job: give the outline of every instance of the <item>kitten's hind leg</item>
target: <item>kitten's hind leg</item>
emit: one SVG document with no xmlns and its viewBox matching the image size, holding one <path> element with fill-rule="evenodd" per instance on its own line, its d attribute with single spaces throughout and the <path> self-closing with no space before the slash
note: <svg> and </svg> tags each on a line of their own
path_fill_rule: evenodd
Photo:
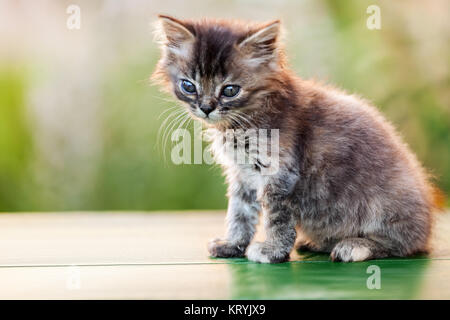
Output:
<svg viewBox="0 0 450 320">
<path fill-rule="evenodd" d="M 331 253 L 331 257 L 332 261 L 353 262 L 388 257 L 388 252 L 381 245 L 374 241 L 369 239 L 363 238 L 348 238 L 342 240 L 336 244 Z"/>
</svg>

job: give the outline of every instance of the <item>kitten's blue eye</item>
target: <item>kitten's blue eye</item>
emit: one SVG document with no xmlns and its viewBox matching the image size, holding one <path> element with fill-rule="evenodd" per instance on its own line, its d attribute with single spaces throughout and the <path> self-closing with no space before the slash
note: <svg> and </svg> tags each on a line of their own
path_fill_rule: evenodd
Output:
<svg viewBox="0 0 450 320">
<path fill-rule="evenodd" d="M 187 94 L 192 94 L 196 93 L 196 89 L 195 85 L 191 82 L 187 80 L 182 80 L 180 86 L 183 92 L 185 92 Z"/>
<path fill-rule="evenodd" d="M 222 95 L 226 97 L 232 97 L 236 96 L 239 92 L 240 91 L 240 87 L 236 85 L 228 85 L 224 87 L 222 91 Z"/>
</svg>

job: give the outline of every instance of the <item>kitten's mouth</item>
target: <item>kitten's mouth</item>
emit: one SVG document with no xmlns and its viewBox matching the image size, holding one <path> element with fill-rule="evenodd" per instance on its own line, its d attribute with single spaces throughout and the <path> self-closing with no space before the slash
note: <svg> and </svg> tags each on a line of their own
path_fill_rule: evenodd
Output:
<svg viewBox="0 0 450 320">
<path fill-rule="evenodd" d="M 213 123 L 212 124 L 220 122 L 222 119 L 222 117 L 214 118 L 213 118 L 208 115 L 207 115 L 203 118 L 202 119 L 209 123 Z"/>
<path fill-rule="evenodd" d="M 200 118 L 208 123 L 209 123 L 213 124 L 218 123 L 224 120 L 224 119 L 223 115 L 226 113 L 219 111 L 214 111 L 208 114 L 203 113 L 203 114 L 197 116 Z"/>
<path fill-rule="evenodd" d="M 222 110 L 216 109 L 211 112 L 207 114 L 203 112 L 202 112 L 198 109 L 191 109 L 192 113 L 194 117 L 207 123 L 208 124 L 216 126 L 224 124 L 229 122 L 229 120 L 227 116 L 228 114 L 228 110 Z"/>
<path fill-rule="evenodd" d="M 219 119 L 210 117 L 210 115 L 201 114 L 197 112 L 193 112 L 192 115 L 195 118 L 203 121 L 209 124 L 214 124 L 221 121 L 220 117 Z"/>
</svg>

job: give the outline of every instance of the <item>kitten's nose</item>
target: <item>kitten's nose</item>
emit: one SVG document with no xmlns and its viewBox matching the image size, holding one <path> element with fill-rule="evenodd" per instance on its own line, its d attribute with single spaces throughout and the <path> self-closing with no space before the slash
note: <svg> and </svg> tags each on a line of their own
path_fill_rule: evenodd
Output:
<svg viewBox="0 0 450 320">
<path fill-rule="evenodd" d="M 201 110 L 207 115 L 212 112 L 215 108 L 210 104 L 202 104 L 200 107 Z"/>
</svg>

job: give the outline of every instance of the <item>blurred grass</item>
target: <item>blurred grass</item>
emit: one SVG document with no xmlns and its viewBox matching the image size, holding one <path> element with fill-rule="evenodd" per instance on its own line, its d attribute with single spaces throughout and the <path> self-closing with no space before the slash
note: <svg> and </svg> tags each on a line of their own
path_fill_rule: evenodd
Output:
<svg viewBox="0 0 450 320">
<path fill-rule="evenodd" d="M 157 60 L 158 52 L 148 35 L 143 32 L 142 38 L 132 38 L 138 29 L 129 22 L 135 17 L 121 17 L 119 24 L 114 35 L 105 27 L 103 36 L 94 34 L 94 39 L 101 44 L 91 52 L 107 47 L 97 55 L 105 55 L 105 64 L 82 73 L 80 79 L 56 63 L 47 68 L 42 58 L 34 57 L 26 59 L 0 59 L 0 211 L 107 210 L 149 210 L 218 209 L 226 207 L 226 189 L 220 168 L 206 165 L 175 165 L 170 162 L 170 147 L 166 151 L 166 161 L 158 147 L 158 130 L 165 117 L 159 118 L 160 114 L 177 103 L 148 84 L 147 80 Z M 426 65 L 418 57 L 423 43 L 410 35 L 403 20 L 410 13 L 394 10 L 387 1 L 382 2 L 382 31 L 372 31 L 365 28 L 366 8 L 372 1 L 333 1 L 311 2 L 288 1 L 284 9 L 278 10 L 289 31 L 288 52 L 292 66 L 300 76 L 322 78 L 352 93 L 356 93 L 374 102 L 395 125 L 422 162 L 436 177 L 436 183 L 446 194 L 450 194 L 450 84 L 448 58 L 450 54 L 448 33 L 438 33 L 434 35 L 439 40 L 436 59 L 427 60 L 431 65 Z M 55 100 L 53 109 L 46 110 L 47 100 L 37 100 L 41 109 L 36 111 L 29 100 L 53 72 L 59 72 L 60 77 L 50 81 L 50 92 L 58 93 L 66 88 L 60 84 L 73 85 L 94 74 L 98 77 L 94 91 L 97 100 L 88 98 L 83 88 L 68 92 L 69 100 Z M 85 141 L 77 142 L 77 137 L 86 127 L 70 131 L 70 126 L 82 116 L 86 109 L 77 110 L 77 103 L 91 103 L 98 110 L 88 117 L 96 117 L 88 124 L 97 128 Z M 51 131 L 45 135 L 38 129 L 36 112 L 47 112 L 40 115 L 67 122 L 67 130 Z M 297 26 L 298 14 L 307 20 L 309 12 L 314 12 L 320 19 L 313 16 L 306 22 L 310 29 Z M 52 148 L 42 151 L 42 142 L 59 133 Z M 72 113 L 56 113 L 65 103 L 73 108 Z M 61 46 L 69 46 L 74 39 L 65 34 Z M 87 149 L 87 156 L 77 156 L 76 151 Z M 64 62 L 66 58 L 62 53 L 57 53 Z M 239 6 L 233 3 L 232 9 L 237 11 Z M 88 34 L 94 33 L 93 29 L 86 28 Z"/>
<path fill-rule="evenodd" d="M 27 169 L 31 154 L 31 146 L 30 131 L 26 122 L 24 95 L 26 89 L 25 76 L 21 70 L 13 68 L 0 68 L 0 210 L 7 211 L 24 210 L 29 209 L 31 203 L 28 200 L 27 194 L 28 174 Z"/>
</svg>

